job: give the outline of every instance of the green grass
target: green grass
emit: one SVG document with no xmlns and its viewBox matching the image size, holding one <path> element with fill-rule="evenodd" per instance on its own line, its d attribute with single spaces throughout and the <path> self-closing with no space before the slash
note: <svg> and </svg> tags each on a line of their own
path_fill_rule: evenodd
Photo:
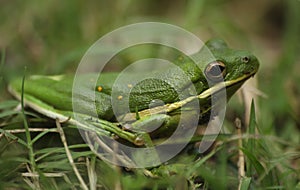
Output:
<svg viewBox="0 0 300 190">
<path fill-rule="evenodd" d="M 250 2 L 216 0 L 208 1 L 139 1 L 135 0 L 121 1 L 53 1 L 29 1 L 3 2 L 0 8 L 1 34 L 0 44 L 1 52 L 0 77 L 0 166 L 0 189 L 85 189 L 158 189 L 249 189 L 300 189 L 300 105 L 299 64 L 300 2 L 295 0 L 264 2 L 257 0 Z M 144 21 L 157 21 L 166 22 L 184 27 L 205 40 L 214 37 L 220 37 L 226 40 L 231 47 L 251 50 L 260 58 L 261 66 L 257 78 L 258 88 L 267 96 L 258 96 L 249 108 L 249 114 L 245 115 L 247 109 L 246 102 L 251 100 L 238 101 L 239 96 L 234 96 L 228 106 L 224 126 L 225 134 L 218 137 L 216 144 L 206 154 L 184 153 L 173 160 L 156 168 L 138 169 L 127 169 L 114 166 L 99 159 L 80 138 L 76 128 L 67 124 L 62 125 L 63 133 L 54 121 L 44 117 L 29 109 L 14 109 L 19 103 L 9 95 L 6 89 L 9 80 L 17 76 L 23 76 L 25 66 L 27 74 L 52 74 L 73 73 L 86 50 L 99 38 L 112 30 L 124 25 Z M 240 135 L 235 123 L 237 117 L 242 121 Z M 244 173 L 237 161 L 244 158 Z M 131 56 L 123 57 L 128 61 L 136 56 L 133 51 Z M 39 176 L 31 175 L 35 171 Z M 247 127 L 246 118 L 250 119 Z M 70 164 L 70 160 L 74 160 L 74 164 Z"/>
</svg>

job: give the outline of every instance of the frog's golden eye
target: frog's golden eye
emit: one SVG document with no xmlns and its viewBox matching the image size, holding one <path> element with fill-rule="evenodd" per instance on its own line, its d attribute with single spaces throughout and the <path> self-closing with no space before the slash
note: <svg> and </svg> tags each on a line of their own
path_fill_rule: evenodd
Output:
<svg viewBox="0 0 300 190">
<path fill-rule="evenodd" d="M 226 75 L 226 68 L 224 63 L 220 61 L 215 61 L 208 64 L 205 69 L 205 74 L 208 79 L 215 82 L 222 81 L 224 76 Z"/>
</svg>

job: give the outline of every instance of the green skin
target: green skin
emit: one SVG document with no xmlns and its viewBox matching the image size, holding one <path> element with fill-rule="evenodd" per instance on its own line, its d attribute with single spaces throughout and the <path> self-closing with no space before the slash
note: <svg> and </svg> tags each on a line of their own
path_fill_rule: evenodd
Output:
<svg viewBox="0 0 300 190">
<path fill-rule="evenodd" d="M 97 82 L 97 86 L 102 86 L 102 91 L 96 91 L 97 87 L 93 89 L 86 85 L 93 74 L 80 75 L 81 87 L 86 94 L 82 95 L 74 94 L 72 100 L 72 92 L 73 76 L 69 75 L 53 76 L 33 76 L 25 80 L 24 93 L 24 98 L 25 102 L 28 106 L 45 115 L 54 119 L 59 118 L 69 118 L 69 123 L 78 124 L 73 117 L 72 110 L 72 104 L 77 103 L 81 105 L 79 114 L 84 118 L 89 118 L 92 113 L 90 105 L 95 103 L 98 117 L 97 119 L 105 125 L 99 133 L 103 132 L 107 135 L 116 135 L 137 144 L 137 136 L 127 131 L 121 130 L 117 123 L 112 109 L 111 100 L 117 101 L 121 107 L 126 105 L 125 99 L 126 93 L 130 91 L 129 100 L 129 108 L 132 113 L 123 115 L 122 124 L 129 123 L 131 128 L 142 128 L 150 125 L 154 121 L 159 121 L 163 120 L 163 128 L 165 129 L 176 124 L 179 117 L 176 111 L 188 102 L 189 97 L 196 97 L 191 101 L 200 100 L 201 107 L 200 114 L 201 115 L 199 123 L 204 123 L 208 121 L 209 111 L 211 107 L 209 98 L 212 93 L 218 91 L 217 85 L 220 81 L 220 77 L 214 78 L 214 76 L 222 76 L 221 79 L 224 79 L 228 100 L 245 81 L 257 72 L 259 65 L 257 58 L 248 51 L 243 51 L 230 49 L 223 40 L 214 39 L 207 42 L 206 47 L 190 57 L 185 56 L 181 56 L 173 62 L 179 67 L 167 69 L 163 71 L 156 71 L 151 73 L 155 78 L 149 78 L 140 82 L 136 80 L 143 74 L 128 74 L 125 79 L 131 83 L 114 84 L 114 81 L 118 78 L 118 73 L 105 73 L 101 74 Z M 20 99 L 22 92 L 22 79 L 16 79 L 10 83 L 9 90 L 13 95 Z M 219 67 L 222 71 L 214 72 L 210 75 L 208 71 L 212 62 L 216 61 L 224 63 Z M 155 114 L 149 115 L 155 108 L 150 109 L 149 106 L 153 100 L 162 100 L 166 105 L 156 107 Z M 92 122 L 80 124 L 84 128 L 88 128 L 94 125 Z M 91 97 L 91 93 L 95 93 L 95 101 Z M 185 76 L 190 82 L 180 79 Z M 113 85 L 116 93 L 111 94 Z M 193 62 L 193 58 L 197 58 L 197 63 Z M 166 108 L 166 106 L 175 106 L 175 108 Z M 213 54 L 213 58 L 208 52 L 208 49 Z M 178 72 L 178 68 L 183 72 Z M 193 88 L 196 92 L 192 93 Z"/>
</svg>

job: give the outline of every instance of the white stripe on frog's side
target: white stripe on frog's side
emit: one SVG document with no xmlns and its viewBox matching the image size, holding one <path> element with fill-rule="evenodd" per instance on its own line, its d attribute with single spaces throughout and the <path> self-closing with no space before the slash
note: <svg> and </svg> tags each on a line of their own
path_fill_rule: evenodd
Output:
<svg viewBox="0 0 300 190">
<path fill-rule="evenodd" d="M 96 134 L 111 137 L 116 135 L 129 141 L 130 142 L 135 143 L 139 138 L 137 135 L 123 130 L 118 127 L 118 124 L 109 122 L 101 119 L 97 118 L 78 113 L 76 113 L 76 118 L 81 120 L 75 120 L 72 112 L 68 111 L 62 111 L 58 110 L 47 104 L 39 100 L 32 96 L 28 95 L 24 95 L 24 105 L 27 106 L 41 114 L 52 119 L 57 120 L 61 123 L 67 122 L 68 123 L 77 126 L 79 129 L 91 132 L 95 132 Z M 8 86 L 8 91 L 17 99 L 21 101 L 21 94 L 17 92 L 10 86 Z M 138 145 L 143 145 L 142 143 Z"/>
<path fill-rule="evenodd" d="M 64 77 L 66 75 L 53 75 L 49 76 L 37 75 L 34 75 L 30 76 L 30 79 L 37 80 L 35 79 L 46 78 L 57 81 L 61 81 Z"/>
</svg>

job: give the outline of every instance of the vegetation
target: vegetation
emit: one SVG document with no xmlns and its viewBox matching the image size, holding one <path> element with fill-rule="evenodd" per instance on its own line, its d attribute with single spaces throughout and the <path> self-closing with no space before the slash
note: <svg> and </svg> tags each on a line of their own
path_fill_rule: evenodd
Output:
<svg viewBox="0 0 300 190">
<path fill-rule="evenodd" d="M 205 0 L 167 1 L 150 0 L 140 1 L 135 0 L 115 1 L 102 0 L 80 1 L 37 1 L 29 0 L 27 1 L 1 1 L 0 14 L 1 25 L 0 30 L 1 35 L 0 44 L 1 55 L 0 74 L 0 143 L 0 189 L 243 189 L 300 189 L 300 82 L 300 59 L 299 55 L 300 43 L 300 0 L 272 1 Z M 251 50 L 260 59 L 261 67 L 255 78 L 233 97 L 228 106 L 224 128 L 213 147 L 207 153 L 182 153 L 178 158 L 156 168 L 138 169 L 121 168 L 109 164 L 98 158 L 83 141 L 77 138 L 78 130 L 73 126 L 57 123 L 29 109 L 15 109 L 20 104 L 9 95 L 6 88 L 9 81 L 14 77 L 32 74 L 55 74 L 74 73 L 82 56 L 93 43 L 106 33 L 125 25 L 145 21 L 164 22 L 180 26 L 194 33 L 204 41 L 213 37 L 220 37 L 229 43 L 231 47 Z M 129 61 L 135 54 L 144 53 L 135 49 L 124 59 Z M 108 70 L 121 68 L 105 68 Z"/>
</svg>

